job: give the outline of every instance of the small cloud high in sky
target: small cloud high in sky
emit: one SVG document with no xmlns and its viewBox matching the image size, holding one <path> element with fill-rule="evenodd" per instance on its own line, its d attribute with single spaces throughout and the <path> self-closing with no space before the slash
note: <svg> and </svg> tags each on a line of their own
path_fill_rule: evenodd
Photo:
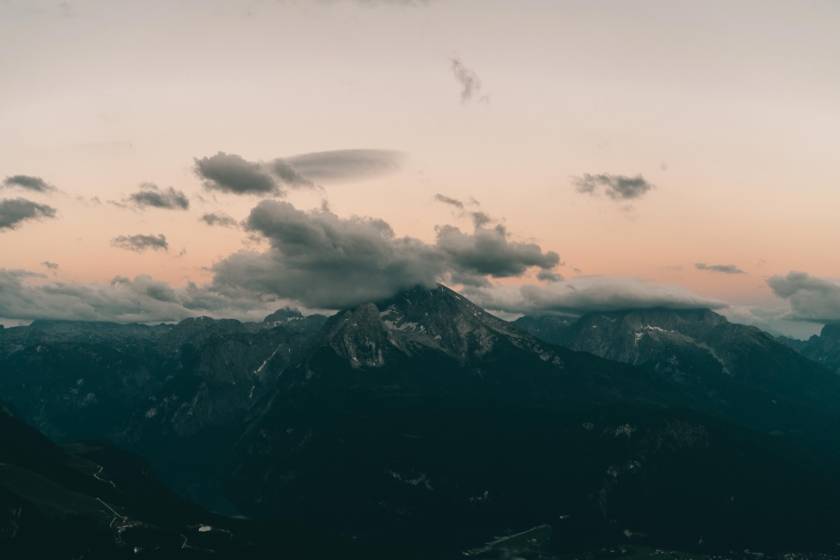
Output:
<svg viewBox="0 0 840 560">
<path fill-rule="evenodd" d="M 134 235 L 122 235 L 115 237 L 112 241 L 113 246 L 135 252 L 142 252 L 147 250 L 162 251 L 168 251 L 169 247 L 166 237 L 162 234 L 136 234 Z"/>
<path fill-rule="evenodd" d="M 46 193 L 55 190 L 55 188 L 40 177 L 27 175 L 13 175 L 5 178 L 2 184 L 8 188 L 17 188 L 42 193 Z"/>
<path fill-rule="evenodd" d="M 16 198 L 12 199 L 4 199 L 0 200 L 0 231 L 15 229 L 21 226 L 24 222 L 36 220 L 54 218 L 56 215 L 56 209 L 45 204 L 41 204 L 22 198 Z"/>
<path fill-rule="evenodd" d="M 694 264 L 697 270 L 714 272 L 726 274 L 744 274 L 745 272 L 737 266 L 732 264 L 710 264 L 699 262 Z"/>
<path fill-rule="evenodd" d="M 61 292 L 89 317 L 179 317 L 205 312 L 239 314 L 272 298 L 307 305 L 339 306 L 382 295 L 411 283 L 443 282 L 509 309 L 592 309 L 601 300 L 617 304 L 726 305 L 731 317 L 781 317 L 804 324 L 833 319 L 834 288 L 840 266 L 831 256 L 840 244 L 836 135 L 840 4 L 826 1 L 803 7 L 791 2 L 687 3 L 652 0 L 643 11 L 624 2 L 598 7 L 572 2 L 469 0 L 330 0 L 281 2 L 109 2 L 102 0 L 73 1 L 71 18 L 51 0 L 0 1 L 0 33 L 13 57 L 0 57 L 3 74 L 0 156 L 0 269 L 41 273 L 6 277 L 19 301 L 0 309 L 0 317 L 58 314 L 64 301 L 49 295 Z M 150 292 L 158 295 L 140 298 L 148 311 L 90 303 Z M 205 298 L 218 298 L 212 310 L 200 308 Z"/>
<path fill-rule="evenodd" d="M 141 185 L 140 189 L 129 196 L 129 201 L 139 208 L 154 208 L 176 210 L 188 210 L 190 205 L 188 197 L 182 192 L 172 188 L 162 189 L 155 185 L 150 183 L 146 183 Z"/>
<path fill-rule="evenodd" d="M 630 176 L 606 174 L 585 174 L 580 177 L 576 177 L 573 181 L 578 192 L 588 194 L 603 194 L 615 200 L 631 200 L 640 198 L 655 187 L 640 175 Z"/>
</svg>

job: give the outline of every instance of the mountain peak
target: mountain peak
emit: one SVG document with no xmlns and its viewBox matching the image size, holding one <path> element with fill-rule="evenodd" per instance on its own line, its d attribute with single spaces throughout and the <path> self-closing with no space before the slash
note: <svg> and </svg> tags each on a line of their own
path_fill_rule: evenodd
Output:
<svg viewBox="0 0 840 560">
<path fill-rule="evenodd" d="M 820 336 L 826 338 L 840 340 L 840 322 L 831 322 L 833 323 L 828 323 L 821 328 Z"/>
<path fill-rule="evenodd" d="M 354 367 L 379 367 L 384 365 L 388 355 L 396 352 L 405 356 L 428 350 L 443 352 L 463 363 L 474 357 L 489 353 L 500 339 L 517 340 L 531 339 L 507 323 L 495 317 L 456 292 L 442 285 L 431 288 L 419 286 L 402 291 L 385 300 L 363 304 L 340 313 L 331 319 L 327 329 L 328 344 L 338 353 L 348 359 Z"/>
<path fill-rule="evenodd" d="M 291 321 L 299 320 L 303 318 L 303 314 L 298 309 L 290 307 L 283 307 L 270 314 L 264 318 L 263 322 L 274 326 L 287 323 Z"/>
</svg>

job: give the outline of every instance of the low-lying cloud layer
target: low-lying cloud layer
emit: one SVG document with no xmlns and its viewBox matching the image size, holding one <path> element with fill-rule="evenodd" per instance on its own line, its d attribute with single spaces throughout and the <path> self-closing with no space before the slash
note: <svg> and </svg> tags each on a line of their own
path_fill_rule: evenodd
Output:
<svg viewBox="0 0 840 560">
<path fill-rule="evenodd" d="M 727 306 L 722 302 L 694 294 L 680 287 L 663 285 L 630 278 L 581 278 L 547 285 L 526 285 L 519 287 L 499 287 L 492 289 L 469 290 L 468 294 L 482 305 L 490 309 L 514 313 L 556 312 L 573 314 L 658 308 L 671 309 L 719 309 Z"/>
<path fill-rule="evenodd" d="M 573 178 L 573 182 L 578 192 L 592 195 L 602 192 L 612 199 L 626 201 L 640 198 L 655 187 L 641 175 L 630 176 L 607 174 L 585 174 L 580 177 Z"/>
<path fill-rule="evenodd" d="M 190 204 L 187 196 L 182 192 L 170 187 L 166 189 L 162 189 L 151 183 L 144 183 L 137 192 L 133 193 L 129 196 L 129 201 L 138 208 L 153 208 L 179 210 L 187 210 Z"/>
<path fill-rule="evenodd" d="M 96 320 L 126 322 L 156 322 L 177 320 L 199 315 L 209 315 L 217 317 L 260 318 L 277 305 L 256 301 L 250 298 L 239 299 L 231 295 L 223 295 L 190 283 L 184 288 L 175 289 L 163 282 L 157 281 L 148 276 L 139 276 L 133 279 L 118 277 L 108 284 L 85 284 L 54 282 L 42 283 L 38 275 L 26 272 L 0 269 L 0 316 L 7 319 L 28 320 L 45 318 L 75 320 Z"/>
<path fill-rule="evenodd" d="M 792 318 L 822 323 L 840 321 L 840 282 L 819 278 L 804 272 L 791 271 L 785 276 L 774 276 L 768 279 L 767 283 L 775 295 L 788 301 L 790 305 Z"/>
<path fill-rule="evenodd" d="M 3 182 L 3 186 L 11 188 L 18 188 L 34 192 L 43 193 L 47 193 L 56 190 L 55 188 L 40 177 L 25 175 L 13 175 L 5 178 Z"/>
<path fill-rule="evenodd" d="M 710 264 L 699 262 L 694 265 L 697 270 L 714 272 L 726 274 L 745 274 L 745 271 L 733 264 Z"/>
<path fill-rule="evenodd" d="M 15 229 L 20 226 L 23 222 L 47 218 L 54 218 L 56 214 L 55 208 L 47 205 L 38 203 L 22 198 L 17 198 L 13 199 L 6 199 L 0 200 L 0 231 Z"/>
<path fill-rule="evenodd" d="M 168 251 L 169 247 L 166 237 L 162 234 L 137 234 L 135 235 L 124 235 L 116 237 L 112 240 L 112 245 L 119 248 L 137 252 L 142 252 L 147 250 Z"/>
</svg>

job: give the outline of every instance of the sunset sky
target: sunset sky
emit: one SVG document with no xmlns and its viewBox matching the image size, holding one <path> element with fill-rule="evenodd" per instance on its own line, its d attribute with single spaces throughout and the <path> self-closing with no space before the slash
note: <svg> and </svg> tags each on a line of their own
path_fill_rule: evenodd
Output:
<svg viewBox="0 0 840 560">
<path fill-rule="evenodd" d="M 467 273 L 465 293 L 506 313 L 533 311 L 536 300 L 555 311 L 578 311 L 563 293 L 584 291 L 607 302 L 648 295 L 718 307 L 732 319 L 803 337 L 828 320 L 840 320 L 840 102 L 840 3 L 835 1 L 619 2 L 544 0 L 322 0 L 151 0 L 140 2 L 113 0 L 0 0 L 0 252 L 0 317 L 6 322 L 63 316 L 57 294 L 96 310 L 79 318 L 173 320 L 196 312 L 254 318 L 280 301 L 331 309 L 380 292 L 352 289 L 346 298 L 316 296 L 309 274 L 323 273 L 342 292 L 341 277 L 364 284 L 377 274 L 353 259 L 353 249 L 367 244 L 373 218 L 389 223 L 395 239 L 412 238 L 410 263 L 400 243 L 396 251 L 398 278 L 438 279 L 457 286 Z M 311 249 L 277 231 L 294 219 L 358 242 L 341 248 L 341 272 L 324 260 L 302 262 Z M 189 283 L 237 302 L 217 307 L 183 303 Z M 121 281 L 148 277 L 175 296 L 123 289 Z M 124 313 L 84 299 L 129 297 Z M 484 246 L 513 261 L 485 263 Z M 165 237 L 166 247 L 144 244 L 136 236 Z M 269 256 L 273 267 L 235 255 Z M 207 224 L 206 214 L 235 220 Z M 474 227 L 476 211 L 491 219 Z"/>
</svg>

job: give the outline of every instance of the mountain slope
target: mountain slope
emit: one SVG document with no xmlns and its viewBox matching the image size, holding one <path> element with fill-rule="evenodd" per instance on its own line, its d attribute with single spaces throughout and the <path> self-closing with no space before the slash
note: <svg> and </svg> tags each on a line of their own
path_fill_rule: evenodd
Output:
<svg viewBox="0 0 840 560">
<path fill-rule="evenodd" d="M 816 362 L 821 364 L 835 373 L 840 374 L 840 323 L 829 323 L 824 326 L 819 335 L 815 335 L 805 341 L 798 340 L 780 337 L 779 341 L 799 352 L 806 357 Z"/>
<path fill-rule="evenodd" d="M 363 558 L 373 560 L 393 557 L 390 551 L 361 546 L 335 537 L 315 526 L 306 527 L 286 522 L 256 522 L 219 517 L 182 500 L 153 478 L 148 467 L 134 456 L 105 445 L 87 443 L 58 446 L 14 417 L 8 409 L 0 406 L 0 557 L 10 560 L 48 559 L 52 560 L 179 559 L 258 559 L 295 558 L 318 560 Z"/>
<path fill-rule="evenodd" d="M 676 402 L 735 421 L 751 428 L 811 440 L 819 447 L 827 443 L 837 446 L 840 436 L 820 427 L 835 424 L 840 418 L 836 404 L 840 401 L 840 379 L 824 368 L 780 343 L 768 334 L 756 328 L 732 323 L 711 310 L 678 310 L 655 309 L 587 314 L 570 325 L 561 317 L 553 329 L 545 327 L 553 321 L 549 315 L 541 319 L 542 334 L 549 333 L 551 340 L 570 348 L 641 367 L 651 372 L 660 382 L 671 385 L 682 396 Z M 533 328 L 536 320 L 523 318 L 516 323 L 523 328 Z"/>
<path fill-rule="evenodd" d="M 217 502 L 216 472 L 241 430 L 239 422 L 280 372 L 297 360 L 326 319 L 321 316 L 302 317 L 286 311 L 283 316 L 271 316 L 265 323 L 242 323 L 234 320 L 188 319 L 174 325 L 147 326 L 63 321 L 36 321 L 30 326 L 0 330 L 0 392 L 27 421 L 56 441 L 106 440 L 142 454 L 180 492 L 206 504 L 225 509 L 226 504 Z"/>
<path fill-rule="evenodd" d="M 248 514 L 292 518 L 317 523 L 363 541 L 400 543 L 404 558 L 449 558 L 502 534 L 511 534 L 548 523 L 555 531 L 554 551 L 636 539 L 682 547 L 744 548 L 829 547 L 838 488 L 827 465 L 796 459 L 787 442 L 683 409 L 672 408 L 672 384 L 662 383 L 654 373 L 543 343 L 491 315 L 444 287 L 407 291 L 388 301 L 362 305 L 330 318 L 315 349 L 302 364 L 285 372 L 274 391 L 255 411 L 234 455 L 240 460 L 232 472 L 229 493 Z"/>
</svg>

